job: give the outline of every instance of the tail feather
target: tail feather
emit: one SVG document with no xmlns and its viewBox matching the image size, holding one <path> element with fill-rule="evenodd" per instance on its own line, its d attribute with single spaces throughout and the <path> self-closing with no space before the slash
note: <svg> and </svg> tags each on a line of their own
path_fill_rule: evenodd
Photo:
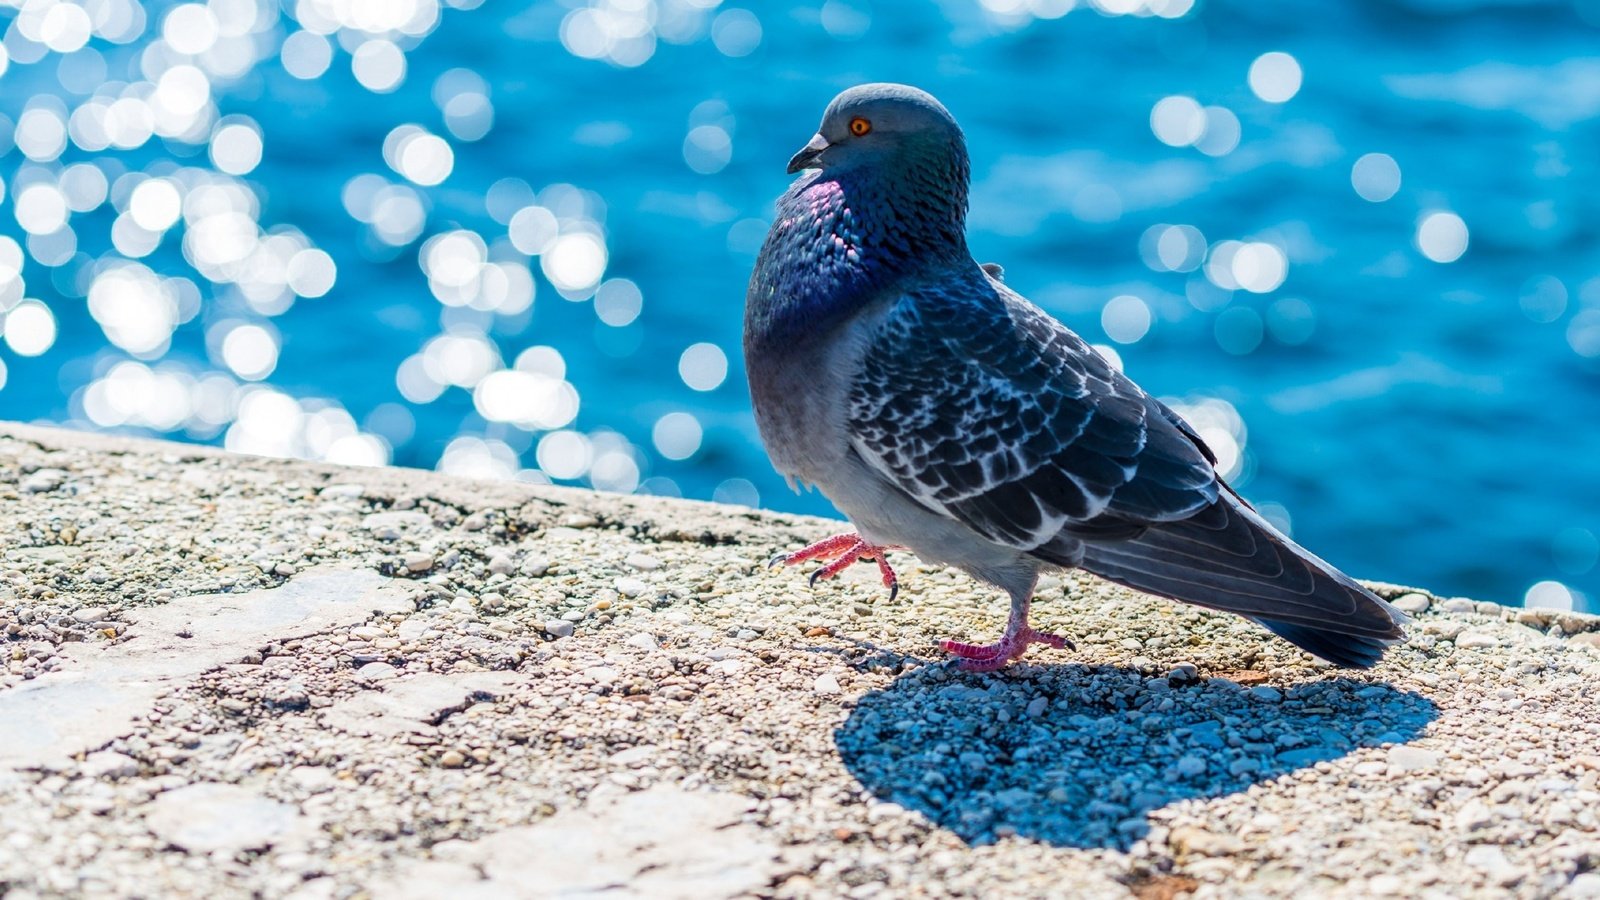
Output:
<svg viewBox="0 0 1600 900">
<path fill-rule="evenodd" d="M 1328 630 L 1322 630 L 1270 620 L 1256 620 L 1260 624 L 1279 636 L 1314 655 L 1340 666 L 1363 669 L 1369 668 L 1379 660 L 1390 641 L 1375 638 L 1350 635 Z"/>
<path fill-rule="evenodd" d="M 1153 594 L 1249 617 L 1308 652 L 1340 665 L 1364 668 L 1376 662 L 1386 645 L 1403 637 L 1404 614 L 1292 541 L 1235 498 L 1225 493 L 1213 504 L 1183 521 L 1156 524 L 1134 540 L 1085 542 L 1082 567 L 1109 580 Z"/>
</svg>

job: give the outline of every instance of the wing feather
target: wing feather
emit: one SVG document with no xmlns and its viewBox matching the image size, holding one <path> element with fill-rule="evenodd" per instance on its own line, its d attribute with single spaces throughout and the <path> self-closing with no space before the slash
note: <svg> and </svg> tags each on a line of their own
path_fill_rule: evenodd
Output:
<svg viewBox="0 0 1600 900">
<path fill-rule="evenodd" d="M 1131 534 L 1151 523 L 1183 518 L 1215 501 L 1218 490 L 1214 468 L 1197 443 L 1182 433 L 1168 410 L 1125 378 L 1078 337 L 1002 285 L 986 282 L 978 297 L 953 296 L 948 290 L 915 292 L 903 298 L 883 323 L 850 399 L 849 420 L 856 454 L 923 505 L 960 521 L 992 540 L 1032 552 L 1066 533 Z"/>
</svg>

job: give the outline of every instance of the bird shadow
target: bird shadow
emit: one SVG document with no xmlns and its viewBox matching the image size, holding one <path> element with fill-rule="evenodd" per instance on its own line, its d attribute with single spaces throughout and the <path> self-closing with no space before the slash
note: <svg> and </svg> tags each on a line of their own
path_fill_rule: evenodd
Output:
<svg viewBox="0 0 1600 900">
<path fill-rule="evenodd" d="M 918 812 L 970 844 L 987 844 L 1008 833 L 1069 847 L 1125 849 L 1150 831 L 1149 813 L 1183 800 L 1221 797 L 1362 748 L 1411 741 L 1438 715 L 1434 704 L 1422 696 L 1384 684 L 1337 677 L 1268 690 L 1247 690 L 1219 678 L 1176 682 L 1123 667 L 1069 665 L 1049 668 L 1017 667 L 998 677 L 953 672 L 941 667 L 919 667 L 861 698 L 835 733 L 835 743 L 848 770 L 874 796 Z"/>
</svg>

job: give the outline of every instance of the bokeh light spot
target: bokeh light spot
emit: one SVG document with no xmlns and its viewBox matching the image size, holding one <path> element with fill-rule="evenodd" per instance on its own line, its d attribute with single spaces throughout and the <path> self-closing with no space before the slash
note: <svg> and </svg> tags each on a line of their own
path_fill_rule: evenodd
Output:
<svg viewBox="0 0 1600 900">
<path fill-rule="evenodd" d="M 1190 146 L 1200 139 L 1206 128 L 1206 113 L 1198 102 L 1188 96 L 1169 96 L 1158 101 L 1151 110 L 1150 123 L 1153 133 L 1161 142 L 1174 147 Z"/>
<path fill-rule="evenodd" d="M 559 236 L 540 257 L 542 270 L 547 279 L 564 294 L 585 295 L 597 285 L 604 273 L 608 256 L 605 244 L 597 235 L 581 232 Z"/>
<path fill-rule="evenodd" d="M 1439 263 L 1450 263 L 1459 259 L 1468 248 L 1469 236 L 1465 222 L 1455 213 L 1444 211 L 1434 211 L 1426 214 L 1419 219 L 1415 239 L 1416 247 L 1426 258 Z"/>
<path fill-rule="evenodd" d="M 213 132 L 209 146 L 210 157 L 218 170 L 231 175 L 241 176 L 253 171 L 261 161 L 263 150 L 262 138 L 258 127 L 252 121 L 244 120 L 222 124 Z"/>
<path fill-rule="evenodd" d="M 672 412 L 659 418 L 652 429 L 652 442 L 658 452 L 666 459 L 677 461 L 690 458 L 699 450 L 703 439 L 702 425 L 693 414 L 685 412 Z"/>
<path fill-rule="evenodd" d="M 746 9 L 734 8 L 721 11 L 713 21 L 711 32 L 713 44 L 724 55 L 737 58 L 747 56 L 755 51 L 760 44 L 763 36 L 761 23 L 754 13 Z"/>
<path fill-rule="evenodd" d="M 1367 153 L 1358 159 L 1352 167 L 1351 176 L 1352 187 L 1361 198 L 1375 203 L 1387 201 L 1397 193 L 1401 184 L 1401 171 L 1397 163 L 1391 156 L 1381 153 Z"/>
<path fill-rule="evenodd" d="M 1130 344 L 1138 342 L 1149 332 L 1152 320 L 1150 309 L 1141 298 L 1131 295 L 1120 295 L 1107 302 L 1101 313 L 1101 325 L 1108 338 L 1120 344 Z"/>
<path fill-rule="evenodd" d="M 632 323 L 640 314 L 642 307 L 642 294 L 635 283 L 628 279 L 612 278 L 600 285 L 594 297 L 595 312 L 602 322 L 613 327 L 623 327 Z"/>
<path fill-rule="evenodd" d="M 250 324 L 230 328 L 222 339 L 220 351 L 224 364 L 241 378 L 250 381 L 259 381 L 270 375 L 277 366 L 279 352 L 278 341 L 275 335 L 262 326 Z"/>
<path fill-rule="evenodd" d="M 1296 58 L 1286 52 L 1272 51 L 1261 55 L 1252 62 L 1248 72 L 1248 83 L 1253 93 L 1263 101 L 1271 103 L 1285 103 L 1297 94 L 1302 85 L 1302 70 Z"/>
<path fill-rule="evenodd" d="M 0 331 L 7 346 L 19 356 L 30 357 L 38 356 L 49 350 L 55 343 L 57 332 L 56 320 L 50 309 L 39 301 L 26 300 L 5 314 L 0 321 Z"/>
<path fill-rule="evenodd" d="M 386 40 L 372 40 L 361 44 L 352 55 L 352 72 L 362 86 L 375 93 L 390 93 L 397 89 L 403 81 L 406 71 L 405 54 L 393 43 Z"/>
<path fill-rule="evenodd" d="M 714 344 L 702 342 L 690 346 L 681 354 L 678 365 L 679 374 L 684 383 L 692 389 L 703 392 L 714 390 L 724 382 L 728 373 L 728 360 L 721 348 Z"/>
<path fill-rule="evenodd" d="M 293 77 L 303 80 L 313 80 L 325 73 L 331 64 L 333 56 L 332 46 L 323 36 L 309 31 L 297 31 L 286 38 L 280 50 L 281 61 L 286 71 Z"/>
</svg>

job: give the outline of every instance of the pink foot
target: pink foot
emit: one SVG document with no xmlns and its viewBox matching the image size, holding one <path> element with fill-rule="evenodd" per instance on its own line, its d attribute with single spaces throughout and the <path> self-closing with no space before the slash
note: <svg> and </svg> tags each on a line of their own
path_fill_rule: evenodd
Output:
<svg viewBox="0 0 1600 900">
<path fill-rule="evenodd" d="M 896 598 L 898 591 L 898 581 L 885 556 L 887 551 L 905 549 L 900 547 L 872 545 L 861 539 L 859 535 L 846 533 L 827 538 L 794 552 L 774 557 L 770 565 L 792 565 L 811 560 L 823 561 L 825 565 L 813 572 L 808 581 L 813 586 L 819 581 L 834 577 L 858 560 L 872 560 L 876 562 L 884 584 L 890 591 L 890 602 Z"/>
<path fill-rule="evenodd" d="M 975 645 L 947 639 L 939 643 L 940 648 L 960 658 L 960 668 L 965 671 L 980 672 L 994 671 L 1004 667 L 1007 663 L 1024 655 L 1029 645 L 1040 642 L 1056 649 L 1076 649 L 1070 640 L 1054 634 L 1039 632 L 1029 628 L 1020 635 L 1008 635 L 999 642 L 991 645 Z"/>
<path fill-rule="evenodd" d="M 1042 643 L 1056 649 L 1075 649 L 1075 645 L 1069 639 L 1053 634 L 1037 631 L 1028 625 L 1030 602 L 1025 595 L 1019 596 L 1014 595 L 1011 613 L 1004 635 L 998 643 L 987 645 L 975 645 L 947 639 L 939 642 L 939 647 L 961 659 L 960 668 L 965 671 L 985 672 L 998 670 L 1014 659 L 1021 658 L 1031 644 Z"/>
</svg>

